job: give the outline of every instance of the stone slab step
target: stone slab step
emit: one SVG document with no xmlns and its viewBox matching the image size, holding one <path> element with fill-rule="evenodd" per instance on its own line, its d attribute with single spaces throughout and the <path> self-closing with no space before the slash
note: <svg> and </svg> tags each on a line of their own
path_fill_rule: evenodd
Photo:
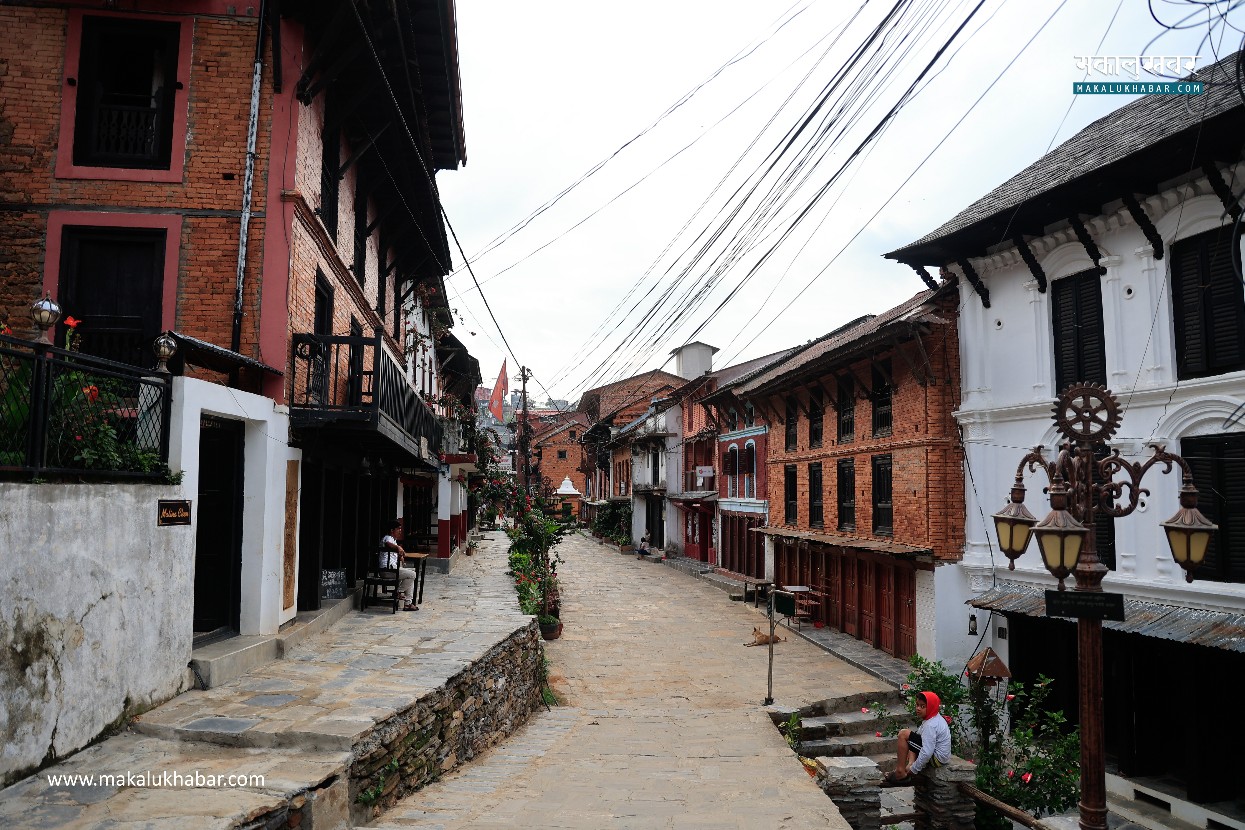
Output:
<svg viewBox="0 0 1245 830">
<path fill-rule="evenodd" d="M 267 663 L 284 658 L 287 653 L 309 638 L 326 630 L 354 609 L 357 591 L 352 591 L 347 597 L 326 604 L 317 611 L 299 614 L 288 627 L 272 635 L 253 635 L 233 637 L 196 648 L 192 653 L 191 664 L 208 689 L 221 685 Z"/>
<path fill-rule="evenodd" d="M 1142 801 L 1123 799 L 1108 793 L 1107 804 L 1109 813 L 1120 821 L 1109 821 L 1112 830 L 1133 830 L 1138 827 L 1147 830 L 1196 830 L 1199 826 L 1181 820 L 1172 815 L 1171 811 Z"/>
<path fill-rule="evenodd" d="M 801 738 L 807 740 L 849 735 L 869 734 L 878 731 L 887 732 L 888 726 L 878 712 L 872 709 L 866 712 L 855 710 L 805 718 L 801 720 L 802 729 Z M 915 720 L 904 711 L 901 715 L 891 714 L 897 721 L 901 727 L 915 726 Z"/>
<path fill-rule="evenodd" d="M 883 754 L 894 745 L 894 738 L 880 737 L 870 734 L 868 735 L 857 735 L 839 736 L 811 741 L 803 741 L 797 746 L 799 754 L 808 757 L 826 756 L 833 757 L 869 756 Z"/>
<path fill-rule="evenodd" d="M 0 827 L 53 827 L 71 830 L 105 827 L 180 827 L 224 830 L 241 827 L 288 827 L 341 828 L 350 826 L 349 770 L 352 758 L 348 752 L 237 750 L 213 745 L 170 742 L 128 732 L 93 746 L 0 792 Z M 100 780 L 101 773 L 121 780 Z"/>
<path fill-rule="evenodd" d="M 897 765 L 897 760 L 895 752 L 889 752 L 884 754 L 872 754 L 868 756 L 878 767 L 880 772 L 884 774 L 890 772 L 894 771 Z"/>
</svg>

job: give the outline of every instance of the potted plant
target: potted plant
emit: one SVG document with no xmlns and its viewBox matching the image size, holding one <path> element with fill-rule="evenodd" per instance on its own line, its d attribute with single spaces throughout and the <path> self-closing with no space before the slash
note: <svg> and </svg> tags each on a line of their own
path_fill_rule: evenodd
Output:
<svg viewBox="0 0 1245 830">
<path fill-rule="evenodd" d="M 556 617 L 548 614 L 540 614 L 538 617 L 538 623 L 542 638 L 547 641 L 556 639 L 560 636 L 563 626 L 562 622 Z"/>
</svg>

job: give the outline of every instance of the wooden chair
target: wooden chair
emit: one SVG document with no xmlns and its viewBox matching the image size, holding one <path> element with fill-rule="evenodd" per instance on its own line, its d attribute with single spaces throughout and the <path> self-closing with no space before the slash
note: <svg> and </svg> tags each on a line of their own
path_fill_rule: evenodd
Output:
<svg viewBox="0 0 1245 830">
<path fill-rule="evenodd" d="M 374 566 L 365 577 L 360 610 L 365 610 L 372 605 L 391 604 L 391 613 L 397 614 L 400 603 L 399 572 L 396 553 L 392 558 L 385 556 L 390 551 L 384 551 L 376 557 Z M 385 567 L 385 565 L 392 562 L 395 567 Z"/>
</svg>

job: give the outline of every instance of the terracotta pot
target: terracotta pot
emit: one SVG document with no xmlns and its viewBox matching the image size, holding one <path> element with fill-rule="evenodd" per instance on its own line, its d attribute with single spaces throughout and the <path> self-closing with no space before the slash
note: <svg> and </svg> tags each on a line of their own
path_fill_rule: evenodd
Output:
<svg viewBox="0 0 1245 830">
<path fill-rule="evenodd" d="M 560 620 L 557 624 L 539 624 L 541 635 L 544 640 L 549 641 L 559 638 L 563 628 L 563 624 Z"/>
</svg>

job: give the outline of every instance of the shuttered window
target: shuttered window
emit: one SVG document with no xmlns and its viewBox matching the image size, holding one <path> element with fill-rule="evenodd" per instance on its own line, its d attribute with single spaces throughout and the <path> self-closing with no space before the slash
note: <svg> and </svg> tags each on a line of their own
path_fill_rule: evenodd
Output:
<svg viewBox="0 0 1245 830">
<path fill-rule="evenodd" d="M 838 384 L 838 442 L 851 442 L 854 437 L 855 387 L 853 379 L 849 376 L 839 377 Z"/>
<path fill-rule="evenodd" d="M 854 459 L 841 459 L 837 465 L 837 479 L 838 529 L 847 531 L 855 529 L 855 488 Z"/>
<path fill-rule="evenodd" d="M 873 421 L 872 428 L 874 437 L 882 437 L 891 435 L 893 430 L 893 414 L 892 410 L 893 390 L 890 381 L 891 374 L 889 361 L 880 361 L 873 366 L 872 376 L 873 408 Z"/>
<path fill-rule="evenodd" d="M 728 488 L 727 493 L 728 497 L 737 497 L 739 494 L 738 483 L 739 461 L 739 451 L 737 447 L 732 446 L 728 450 L 725 457 L 725 462 L 724 469 Z"/>
<path fill-rule="evenodd" d="M 873 497 L 873 533 L 877 535 L 893 535 L 893 513 L 892 456 L 886 455 L 872 457 Z"/>
<path fill-rule="evenodd" d="M 321 198 L 320 217 L 331 238 L 336 242 L 338 229 L 340 166 L 340 138 L 335 128 L 324 132 L 322 144 L 321 187 Z M 326 97 L 326 123 L 328 120 L 328 103 Z"/>
<path fill-rule="evenodd" d="M 741 495 L 745 498 L 755 498 L 755 443 L 747 443 L 744 448 L 741 461 L 742 487 Z"/>
<path fill-rule="evenodd" d="M 798 414 L 797 405 L 793 398 L 787 398 L 785 404 L 785 450 L 792 451 L 796 449 L 797 443 L 797 436 Z"/>
<path fill-rule="evenodd" d="M 1052 282 L 1051 293 L 1056 392 L 1061 392 L 1073 383 L 1097 383 L 1105 386 L 1107 382 L 1106 371 L 1100 276 L 1096 270 L 1090 270 Z"/>
<path fill-rule="evenodd" d="M 818 388 L 810 389 L 809 416 L 809 447 L 820 447 L 823 441 L 824 399 L 822 391 Z"/>
<path fill-rule="evenodd" d="M 786 524 L 793 525 L 797 523 L 798 512 L 797 495 L 797 469 L 795 464 L 784 465 L 784 501 L 785 505 L 784 520 Z"/>
<path fill-rule="evenodd" d="M 1195 572 L 1195 579 L 1239 583 L 1245 583 L 1245 435 L 1235 434 L 1183 439 L 1180 451 L 1193 470 L 1194 483 L 1199 492 L 1199 509 L 1220 528 L 1213 536 L 1203 566 Z"/>
<path fill-rule="evenodd" d="M 810 526 L 819 528 L 823 526 L 823 480 L 822 465 L 819 461 L 808 465 L 809 487 L 810 498 L 809 521 Z"/>
<path fill-rule="evenodd" d="M 1171 250 L 1172 291 L 1175 326 L 1178 378 L 1183 379 L 1216 375 L 1245 368 L 1245 302 L 1236 269 L 1240 262 L 1239 249 L 1232 245 L 1231 228 L 1223 227 L 1173 243 Z"/>
</svg>

